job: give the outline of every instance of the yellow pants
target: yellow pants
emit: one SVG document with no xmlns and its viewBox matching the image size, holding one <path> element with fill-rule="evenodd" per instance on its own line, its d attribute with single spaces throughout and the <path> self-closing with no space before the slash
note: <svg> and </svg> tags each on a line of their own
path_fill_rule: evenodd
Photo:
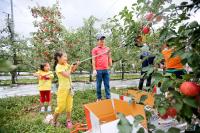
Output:
<svg viewBox="0 0 200 133">
<path fill-rule="evenodd" d="M 70 94 L 70 89 L 58 89 L 57 96 L 57 106 L 55 110 L 55 113 L 59 113 L 59 114 L 63 112 L 64 110 L 65 108 L 66 110 L 66 112 L 70 112 L 72 111 L 73 101 L 73 96 L 70 95 L 69 92 Z"/>
</svg>

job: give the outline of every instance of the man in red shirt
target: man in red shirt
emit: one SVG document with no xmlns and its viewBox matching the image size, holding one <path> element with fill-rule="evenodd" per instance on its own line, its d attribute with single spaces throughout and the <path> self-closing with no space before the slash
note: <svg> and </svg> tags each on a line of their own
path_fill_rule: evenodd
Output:
<svg viewBox="0 0 200 133">
<path fill-rule="evenodd" d="M 98 57 L 96 57 L 92 59 L 93 71 L 93 75 L 96 75 L 96 81 L 97 97 L 97 101 L 101 100 L 102 99 L 101 90 L 102 81 L 103 81 L 105 89 L 106 97 L 106 99 L 110 99 L 110 88 L 109 81 L 110 79 L 109 72 L 108 68 L 112 66 L 112 60 L 111 55 L 110 48 L 105 46 L 105 36 L 100 34 L 100 35 L 97 36 L 97 45 L 92 51 L 92 56 L 96 56 Z M 97 56 L 98 54 L 99 56 Z"/>
</svg>

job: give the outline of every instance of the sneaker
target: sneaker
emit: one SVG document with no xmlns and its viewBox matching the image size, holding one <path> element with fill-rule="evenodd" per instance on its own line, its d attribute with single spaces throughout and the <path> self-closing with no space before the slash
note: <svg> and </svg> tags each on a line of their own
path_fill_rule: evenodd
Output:
<svg viewBox="0 0 200 133">
<path fill-rule="evenodd" d="M 71 120 L 68 120 L 66 123 L 66 127 L 69 129 L 71 129 L 73 127 L 72 124 Z"/>
<path fill-rule="evenodd" d="M 40 108 L 42 109 L 39 111 L 44 112 L 45 112 L 45 107 L 44 106 Z"/>
<path fill-rule="evenodd" d="M 54 122 L 52 118 L 49 123 L 50 125 L 56 127 L 60 127 L 61 126 L 59 122 Z"/>
<path fill-rule="evenodd" d="M 96 102 L 98 102 L 102 100 L 103 99 L 97 99 Z"/>
<path fill-rule="evenodd" d="M 51 112 L 52 110 L 51 111 L 51 106 L 48 106 L 47 108 L 47 112 Z"/>
</svg>

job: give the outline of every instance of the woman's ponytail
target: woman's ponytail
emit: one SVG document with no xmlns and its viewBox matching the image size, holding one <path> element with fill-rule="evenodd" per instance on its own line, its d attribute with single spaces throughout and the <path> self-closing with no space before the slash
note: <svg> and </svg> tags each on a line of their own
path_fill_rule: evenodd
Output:
<svg viewBox="0 0 200 133">
<path fill-rule="evenodd" d="M 58 56 L 60 59 L 63 55 L 63 53 L 61 52 L 56 52 L 54 55 L 54 61 L 55 59 L 54 66 L 54 71 L 56 68 L 57 63 L 58 65 Z"/>
</svg>

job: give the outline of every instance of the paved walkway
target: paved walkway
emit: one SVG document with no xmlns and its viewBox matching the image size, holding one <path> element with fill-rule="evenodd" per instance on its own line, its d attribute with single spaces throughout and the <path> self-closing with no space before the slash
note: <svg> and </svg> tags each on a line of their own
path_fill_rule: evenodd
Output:
<svg viewBox="0 0 200 133">
<path fill-rule="evenodd" d="M 25 75 L 21 76 L 23 75 L 17 76 L 17 79 L 36 79 L 36 77 L 35 77 L 30 74 L 29 75 Z M 80 74 L 81 73 L 79 73 L 72 74 L 72 77 L 81 77 L 79 76 L 84 77 L 89 77 L 89 74 L 84 74 L 86 73 Z M 11 80 L 11 76 L 0 76 L 0 80 Z M 140 73 L 127 73 L 124 75 L 134 75 L 132 74 L 136 75 L 140 75 Z M 112 73 L 112 75 L 120 75 L 120 73 Z"/>
<path fill-rule="evenodd" d="M 18 85 L 14 87 L 6 86 L 0 86 L 0 98 L 11 97 L 16 96 L 20 96 L 35 95 L 39 94 L 37 87 L 37 84 L 31 84 L 29 85 Z M 116 80 L 110 81 L 110 86 L 113 87 L 117 88 L 126 87 L 133 87 L 138 85 L 139 79 L 134 79 L 136 80 Z M 77 90 L 94 89 L 95 89 L 95 82 L 89 83 L 78 82 L 74 82 L 73 84 L 75 91 Z M 56 91 L 55 87 L 53 87 L 52 91 L 54 92 Z"/>
</svg>

